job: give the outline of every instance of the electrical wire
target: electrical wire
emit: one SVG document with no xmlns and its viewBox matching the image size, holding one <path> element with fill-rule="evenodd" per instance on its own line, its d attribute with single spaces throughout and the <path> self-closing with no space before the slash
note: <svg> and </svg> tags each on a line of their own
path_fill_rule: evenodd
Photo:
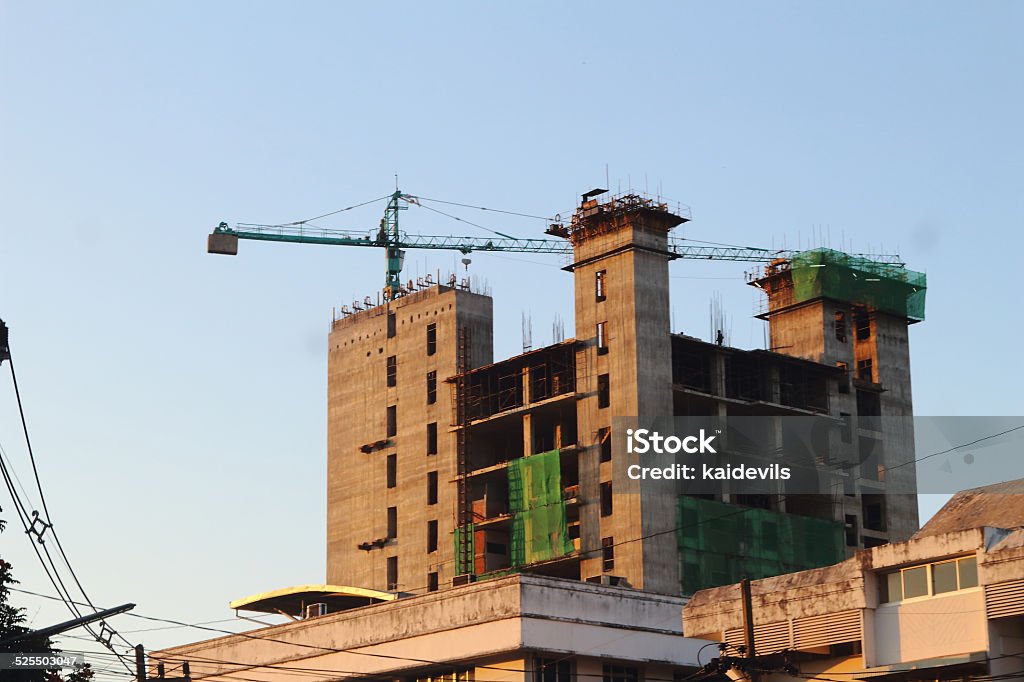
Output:
<svg viewBox="0 0 1024 682">
<path fill-rule="evenodd" d="M 35 551 L 47 575 L 54 587 L 61 596 L 60 599 L 77 615 L 81 615 L 74 600 L 70 598 L 70 593 L 63 581 L 56 570 L 56 566 L 45 545 L 42 541 L 42 533 L 40 533 L 40 541 L 38 544 L 42 545 L 46 553 L 49 563 L 49 567 L 54 569 L 55 574 L 51 574 L 46 562 L 43 560 L 36 543 L 32 543 Z M 9 470 L 4 457 L 0 459 L 0 469 L 2 469 L 4 481 L 15 503 L 16 510 L 24 528 L 27 534 L 32 534 L 32 523 L 28 520 L 30 517 L 27 507 L 21 500 L 14 485 L 11 474 L 13 469 Z M 40 495 L 44 513 L 47 516 L 45 522 L 52 532 L 52 527 L 39 476 L 34 456 L 31 449 L 31 445 L 26 423 L 22 404 L 20 398 L 20 392 L 17 386 L 16 375 L 12 364 L 12 376 L 15 386 L 15 391 L 18 398 L 19 410 L 22 420 L 22 424 L 30 454 L 32 461 L 34 475 Z M 994 434 L 960 445 L 941 451 L 929 454 L 906 463 L 892 467 L 894 469 L 917 461 L 921 461 L 932 457 L 951 452 L 963 447 L 968 447 L 987 440 L 1011 433 L 1024 428 L 1024 424 L 1016 427 Z M 684 528 L 698 525 L 709 522 L 710 520 L 671 528 L 666 530 L 648 534 L 633 538 L 628 539 L 615 543 L 613 546 L 623 545 L 634 542 L 680 530 Z M 191 627 L 233 635 L 250 636 L 245 633 L 237 633 L 217 628 L 210 628 L 199 625 L 164 619 L 147 618 L 146 619 L 172 623 L 177 626 L 186 627 Z M 61 550 L 62 556 L 77 585 L 85 598 L 87 603 L 94 611 L 98 610 L 85 593 L 80 582 L 71 567 L 67 557 L 56 538 L 56 534 L 52 533 L 58 546 Z M 393 657 L 380 654 L 375 655 L 376 656 L 387 658 L 397 658 L 422 663 L 438 664 L 439 662 L 422 659 L 406 659 L 403 657 Z M 99 635 L 92 633 L 98 642 L 109 647 L 109 641 L 105 643 Z M 752 508 L 740 508 L 734 514 L 744 514 L 749 512 Z M 584 554 L 595 554 L 598 550 L 592 550 Z M 130 613 L 129 615 L 137 617 L 145 617 L 138 614 Z M 733 514 L 716 517 L 715 521 Z M 352 652 L 367 655 L 374 655 L 364 652 Z M 125 663 L 122 657 L 118 655 L 119 660 L 124 664 Z M 130 645 L 130 643 L 118 634 L 120 638 Z M 490 229 L 470 223 L 482 229 Z M 314 647 L 323 650 L 330 650 L 323 647 Z M 819 594 L 813 597 L 818 598 L 825 595 Z M 786 496 L 780 496 L 780 500 L 786 499 Z M 454 216 L 449 216 L 458 220 L 462 220 Z M 257 639 L 267 639 L 262 637 L 254 637 Z M 853 480 L 859 480 L 864 477 L 859 477 Z M 426 207 L 429 210 L 437 210 Z M 502 234 L 491 230 L 497 234 Z M 443 214 L 442 211 L 436 211 Z M 129 672 L 132 672 L 129 666 Z"/>
<path fill-rule="evenodd" d="M 683 524 L 614 542 L 609 547 L 617 547 L 644 541 L 648 539 L 699 527 L 723 519 L 755 512 L 758 508 L 737 506 L 736 510 L 725 513 L 710 519 Z M 900 465 L 901 466 L 923 460 L 992 439 L 1024 428 L 1024 424 L 1011 429 L 980 438 L 971 442 L 955 446 L 946 450 L 925 455 Z M 573 556 L 579 558 L 590 558 L 601 555 L 606 546 L 582 551 Z M 798 495 L 772 495 L 777 503 L 783 502 L 790 498 Z M 437 562 L 437 567 L 456 563 L 454 559 Z M 406 591 L 426 590 L 427 585 L 416 587 L 405 587 Z M 851 483 L 867 479 L 863 475 L 851 478 Z M 797 597 L 792 599 L 815 598 L 822 595 L 814 595 L 805 597 Z M 746 555 L 737 554 L 733 556 L 741 557 Z"/>
<path fill-rule="evenodd" d="M 66 604 L 77 617 L 81 617 L 82 613 L 72 602 L 70 592 L 65 584 L 44 540 L 45 532 L 49 531 L 68 571 L 79 591 L 94 613 L 98 611 L 87 594 L 71 564 L 54 527 L 41 482 L 28 428 L 15 369 L 13 355 L 8 344 L 6 356 L 9 365 L 22 428 L 44 517 L 41 522 L 38 510 L 29 515 L 27 505 L 21 502 L 8 474 L 8 467 L 4 465 L 4 479 L 12 498 L 23 516 L 22 523 L 38 558 L 46 570 L 37 544 L 41 546 L 53 571 L 53 576 L 48 569 L 47 574 L 56 589 L 58 582 L 63 592 L 69 599 Z M 82 626 L 100 642 L 104 644 L 103 629 L 109 631 L 111 637 L 116 635 L 127 644 L 130 644 L 104 621 L 98 634 L 90 623 Z M 43 523 L 40 531 L 33 530 L 37 522 Z M 37 542 L 32 542 L 32 534 L 36 534 Z M 126 668 L 131 669 L 126 662 L 122 661 Z M 105 642 L 109 649 L 109 637 Z"/>
<path fill-rule="evenodd" d="M 269 642 L 318 651 L 325 653 L 343 653 L 412 663 L 443 666 L 450 666 L 451 662 L 382 654 L 314 645 L 255 634 L 251 631 L 247 632 L 238 632 L 165 618 L 150 616 L 132 611 L 123 615 L 150 621 L 170 623 L 199 630 L 254 640 Z M 261 665 L 210 658 L 207 662 L 217 662 L 263 668 L 284 668 L 278 665 Z M 514 672 L 527 673 L 532 671 L 485 665 L 478 665 L 473 667 L 504 672 Z M 51 600 L 58 600 L 54 596 L 19 588 L 9 588 L 13 591 Z M 288 667 L 288 670 L 319 672 L 349 672 L 316 668 Z M 200 661 L 205 657 L 191 653 L 187 655 L 190 660 Z M 673 679 L 647 678 L 651 682 L 675 682 Z M 582 674 L 581 677 L 601 677 L 601 675 Z M 479 680 L 475 682 L 503 682 L 499 680 L 490 681 Z M 633 636 L 638 633 L 629 633 L 622 636 Z M 361 672 L 354 672 L 351 674 L 366 675 Z M 393 676 L 385 676 L 390 680 Z"/>
</svg>

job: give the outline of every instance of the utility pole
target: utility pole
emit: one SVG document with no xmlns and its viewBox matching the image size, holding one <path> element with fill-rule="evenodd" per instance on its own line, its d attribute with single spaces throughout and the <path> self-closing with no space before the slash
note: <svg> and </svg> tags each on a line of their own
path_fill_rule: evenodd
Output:
<svg viewBox="0 0 1024 682">
<path fill-rule="evenodd" d="M 135 604 L 130 603 L 116 607 L 99 611 L 51 626 L 46 627 L 36 630 L 31 630 L 15 636 L 0 641 L 0 645 L 7 645 L 28 639 L 43 639 L 99 620 L 128 611 L 134 608 Z"/>
<path fill-rule="evenodd" d="M 157 663 L 157 678 L 148 678 L 145 660 L 145 653 L 143 645 L 140 644 L 135 646 L 136 670 L 136 682 L 147 682 L 147 680 L 160 680 L 164 682 L 191 682 L 190 665 L 187 660 L 181 663 L 182 677 L 166 677 L 165 670 L 165 663 L 161 661 Z"/>
<path fill-rule="evenodd" d="M 782 673 L 794 677 L 799 676 L 799 670 L 790 659 L 790 651 L 786 650 L 760 655 L 756 653 L 751 584 L 750 578 L 744 577 L 739 584 L 741 595 L 742 621 L 744 636 L 744 645 L 738 648 L 737 656 L 726 655 L 727 650 L 734 647 L 725 643 L 719 644 L 720 655 L 707 663 L 698 673 L 697 680 L 707 676 L 719 677 L 725 674 L 737 682 L 758 682 L 762 674 Z"/>
<path fill-rule="evenodd" d="M 746 654 L 747 658 L 753 658 L 755 655 L 755 648 L 753 614 L 751 588 L 751 583 L 749 577 L 744 577 L 740 583 L 743 611 L 744 641 L 746 648 Z"/>
<path fill-rule="evenodd" d="M 145 652 L 142 643 L 135 646 L 136 670 L 136 682 L 145 682 L 147 678 L 145 666 Z"/>
<path fill-rule="evenodd" d="M 749 577 L 745 576 L 740 582 L 743 611 L 744 640 L 746 648 L 746 656 L 749 661 L 755 658 L 755 641 L 752 600 L 751 583 Z M 749 669 L 747 673 L 751 682 L 757 682 L 757 674 Z"/>
</svg>

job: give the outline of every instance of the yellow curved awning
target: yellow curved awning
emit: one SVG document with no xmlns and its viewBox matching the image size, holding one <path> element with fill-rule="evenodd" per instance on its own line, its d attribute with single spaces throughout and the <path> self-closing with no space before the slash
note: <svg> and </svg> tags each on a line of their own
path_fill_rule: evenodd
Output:
<svg viewBox="0 0 1024 682">
<path fill-rule="evenodd" d="M 269 613 L 281 613 L 296 617 L 304 617 L 307 605 L 322 603 L 327 605 L 327 613 L 335 612 L 384 601 L 397 600 L 397 594 L 364 588 L 348 586 L 320 584 L 290 587 L 256 594 L 230 602 L 229 606 L 233 609 Z"/>
</svg>

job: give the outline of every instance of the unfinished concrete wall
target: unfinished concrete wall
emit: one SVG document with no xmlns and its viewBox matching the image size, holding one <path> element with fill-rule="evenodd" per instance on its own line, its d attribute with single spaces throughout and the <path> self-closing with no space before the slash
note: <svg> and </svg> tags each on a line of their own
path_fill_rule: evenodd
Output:
<svg viewBox="0 0 1024 682">
<path fill-rule="evenodd" d="M 836 443 L 836 447 L 861 462 L 845 485 L 847 494 L 835 508 L 837 520 L 851 525 L 852 548 L 906 540 L 918 529 L 915 466 L 909 463 L 915 458 L 912 423 L 907 418 L 913 415 L 908 338 L 909 319 L 869 308 L 857 301 L 819 297 L 799 302 L 794 299 L 792 277 L 786 263 L 775 263 L 767 268 L 765 276 L 755 283 L 768 295 L 768 320 L 773 351 L 845 368 L 848 378 L 839 377 L 830 398 L 830 414 L 849 420 L 852 436 L 850 444 Z"/>
<path fill-rule="evenodd" d="M 422 592 L 436 579 L 439 587 L 451 584 L 456 492 L 456 443 L 451 428 L 453 417 L 450 387 L 444 380 L 456 373 L 459 326 L 470 328 L 473 366 L 491 362 L 493 337 L 492 302 L 489 297 L 446 287 L 433 287 L 336 321 L 329 337 L 328 384 L 328 459 L 327 582 L 383 590 Z M 428 524 L 437 521 L 437 550 L 428 551 Z M 428 480 L 437 480 L 437 502 L 428 505 Z M 389 487 L 388 456 L 394 456 L 394 487 Z M 428 396 L 428 373 L 433 373 L 433 403 Z M 393 379 L 389 382 L 389 362 L 393 363 Z"/>
<path fill-rule="evenodd" d="M 607 204 L 609 213 L 588 213 L 585 207 L 578 215 L 581 225 L 573 238 L 574 258 L 576 338 L 583 344 L 577 357 L 578 423 L 581 445 L 588 446 L 580 456 L 581 493 L 588 502 L 581 509 L 582 575 L 588 577 L 608 573 L 626 578 L 631 586 L 654 592 L 678 593 L 678 562 L 674 535 L 666 531 L 674 527 L 674 496 L 640 494 L 623 479 L 614 481 L 615 474 L 626 470 L 620 463 L 602 467 L 598 457 L 600 429 L 611 428 L 613 417 L 657 418 L 672 415 L 670 323 L 667 234 L 681 219 L 666 212 L 647 208 L 619 211 Z M 609 572 L 603 564 L 602 542 L 614 545 L 614 567 Z M 614 457 L 624 457 L 623 434 L 612 432 Z M 602 488 L 611 485 L 611 510 L 601 504 Z M 643 542 L 621 542 L 644 536 Z"/>
</svg>

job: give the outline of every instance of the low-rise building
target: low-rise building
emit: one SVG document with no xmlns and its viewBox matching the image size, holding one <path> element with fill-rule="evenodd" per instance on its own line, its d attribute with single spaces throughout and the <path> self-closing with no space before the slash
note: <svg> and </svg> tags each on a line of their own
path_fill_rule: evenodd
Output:
<svg viewBox="0 0 1024 682">
<path fill-rule="evenodd" d="M 683 610 L 683 628 L 688 636 L 724 642 L 723 658 L 742 676 L 744 671 L 769 670 L 761 679 L 817 678 L 916 680 L 958 679 L 975 676 L 1024 676 L 1024 480 L 960 492 L 909 541 L 866 549 L 836 565 L 752 581 L 751 590 L 755 658 L 749 663 L 738 659 L 745 656 L 744 602 L 740 583 L 697 592 Z M 783 671 L 783 660 L 794 667 Z"/>
<path fill-rule="evenodd" d="M 357 679 L 457 682 L 636 682 L 640 680 L 667 682 L 694 673 L 699 648 L 708 642 L 683 638 L 679 618 L 683 598 L 551 577 L 522 574 L 475 583 L 451 590 L 391 600 L 389 593 L 329 594 L 330 589 L 306 590 L 315 604 L 358 599 L 380 602 L 255 630 L 150 653 L 150 669 L 163 662 L 165 670 L 177 670 L 187 661 L 192 679 L 211 681 L 271 682 L 288 679 L 317 680 Z M 299 616 L 309 613 L 300 593 L 285 591 L 244 601 L 239 606 Z"/>
</svg>

